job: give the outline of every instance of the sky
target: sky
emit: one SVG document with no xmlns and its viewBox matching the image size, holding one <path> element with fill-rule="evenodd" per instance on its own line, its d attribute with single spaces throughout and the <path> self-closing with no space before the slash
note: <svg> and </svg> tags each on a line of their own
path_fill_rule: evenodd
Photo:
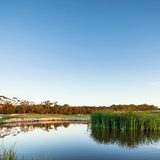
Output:
<svg viewBox="0 0 160 160">
<path fill-rule="evenodd" d="M 41 102 L 48 99 L 52 101 L 58 101 L 59 104 L 82 105 L 94 105 L 98 106 L 116 104 L 149 104 L 160 105 L 160 8 L 160 0 L 62 0 L 0 0 L 0 95 L 11 97 L 15 96 L 21 99 L 27 99 L 37 102 Z"/>
</svg>

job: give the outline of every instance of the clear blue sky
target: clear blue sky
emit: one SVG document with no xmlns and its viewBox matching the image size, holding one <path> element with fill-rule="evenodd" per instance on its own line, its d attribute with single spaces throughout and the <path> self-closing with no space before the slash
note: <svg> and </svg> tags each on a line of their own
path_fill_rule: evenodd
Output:
<svg viewBox="0 0 160 160">
<path fill-rule="evenodd" d="M 160 0 L 18 0 L 0 0 L 0 94 L 11 97 L 16 96 L 20 98 L 31 100 L 38 102 L 48 99 L 59 102 L 59 104 L 67 103 L 73 105 L 96 105 L 127 104 L 132 103 L 139 104 L 144 103 L 160 105 Z"/>
</svg>

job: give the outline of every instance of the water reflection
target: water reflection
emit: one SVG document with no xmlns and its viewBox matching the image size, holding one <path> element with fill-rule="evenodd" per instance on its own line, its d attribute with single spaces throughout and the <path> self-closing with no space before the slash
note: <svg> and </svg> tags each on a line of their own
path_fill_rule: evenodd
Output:
<svg viewBox="0 0 160 160">
<path fill-rule="evenodd" d="M 134 131 L 130 132 L 124 132 L 116 130 L 108 130 L 101 128 L 87 127 L 87 132 L 93 140 L 97 142 L 99 144 L 109 144 L 116 145 L 127 148 L 135 148 L 141 145 L 148 145 L 152 143 L 158 142 L 160 139 L 160 132 L 156 131 L 148 132 L 138 132 Z M 69 128 L 70 124 L 84 124 L 88 126 L 90 126 L 84 122 L 74 122 L 71 123 L 69 122 L 58 123 L 54 122 L 46 122 L 44 123 L 30 123 L 4 124 L 0 126 L 0 138 L 2 139 L 7 136 L 16 136 L 21 133 L 24 133 L 36 130 L 36 129 L 40 129 L 46 132 L 49 132 L 54 130 L 56 131 L 59 127 L 68 128 Z"/>
<path fill-rule="evenodd" d="M 135 148 L 139 146 L 140 145 L 148 145 L 154 142 L 158 142 L 160 139 L 160 132 L 156 131 L 144 132 L 132 131 L 128 132 L 124 132 L 116 130 L 109 130 L 102 128 L 97 128 L 91 127 L 91 136 L 97 143 L 106 144 L 111 144 L 118 145 L 122 147 L 129 148 Z"/>
<path fill-rule="evenodd" d="M 143 160 L 141 159 L 150 160 L 160 160 L 159 148 L 157 149 L 160 145 L 160 133 L 156 132 L 149 133 L 127 132 L 129 133 L 113 131 L 108 131 L 104 129 L 91 128 L 88 124 L 80 122 L 79 123 L 75 122 L 70 123 L 68 122 L 64 123 L 46 122 L 43 123 L 7 124 L 0 126 L 0 144 L 4 144 L 8 148 L 16 143 L 16 151 L 18 159 L 24 159 L 21 157 L 25 157 L 26 159 L 30 159 L 33 157 L 38 160 L 43 159 L 47 155 L 48 160 L 56 159 L 57 160 L 67 160 L 65 159 L 74 160 L 104 160 L 108 159 L 121 160 Z M 100 145 L 101 144 L 111 144 L 113 145 Z M 153 142 L 158 142 L 158 143 L 150 144 Z M 135 147 L 139 148 L 133 149 Z M 116 147 L 119 145 L 120 147 Z"/>
<path fill-rule="evenodd" d="M 53 122 L 55 123 L 51 122 L 46 122 L 48 123 L 44 122 L 46 123 L 22 123 L 6 124 L 0 125 L 0 138 L 3 138 L 9 135 L 11 135 L 15 136 L 20 133 L 24 133 L 26 132 L 33 131 L 38 128 L 47 132 L 51 131 L 52 130 L 57 130 L 58 127 L 62 127 L 66 128 L 69 127 L 70 124 L 74 124 L 73 123 L 65 122 L 61 123 L 57 122 L 59 123 Z"/>
</svg>

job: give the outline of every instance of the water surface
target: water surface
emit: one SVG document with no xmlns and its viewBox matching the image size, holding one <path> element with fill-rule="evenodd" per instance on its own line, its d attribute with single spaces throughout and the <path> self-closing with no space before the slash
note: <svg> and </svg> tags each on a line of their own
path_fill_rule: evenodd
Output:
<svg viewBox="0 0 160 160">
<path fill-rule="evenodd" d="M 91 128 L 88 124 L 72 123 L 58 123 L 54 124 L 28 124 L 9 126 L 1 126 L 0 131 L 0 143 L 4 143 L 8 148 L 14 144 L 15 144 L 16 153 L 20 160 L 23 157 L 30 159 L 34 158 L 40 160 L 46 157 L 50 160 L 85 160 L 144 160 L 160 160 L 160 133 L 129 133 L 109 132 L 103 129 L 97 129 Z"/>
</svg>

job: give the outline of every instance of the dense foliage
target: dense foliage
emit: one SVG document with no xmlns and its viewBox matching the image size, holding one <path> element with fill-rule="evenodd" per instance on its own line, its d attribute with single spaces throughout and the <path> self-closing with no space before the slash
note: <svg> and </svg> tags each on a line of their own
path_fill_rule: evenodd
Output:
<svg viewBox="0 0 160 160">
<path fill-rule="evenodd" d="M 109 111 L 111 112 L 97 112 L 93 113 L 92 112 L 91 119 L 92 126 L 101 128 L 105 128 L 109 130 L 114 130 L 127 131 L 132 130 L 143 131 L 147 131 L 160 130 L 160 112 L 138 112 L 113 112 Z"/>
<path fill-rule="evenodd" d="M 27 101 L 23 101 L 17 104 L 13 104 L 9 102 L 8 102 L 1 104 L 0 105 L 0 114 L 4 114 L 25 113 L 29 113 L 48 114 L 89 114 L 96 111 L 105 110 L 110 111 L 108 110 L 115 111 L 138 111 L 153 110 L 157 110 L 158 108 L 152 105 L 142 104 L 144 105 L 132 105 L 134 104 L 128 105 L 113 105 L 108 107 L 106 106 L 101 106 L 97 107 L 93 106 L 70 106 L 67 104 L 62 105 L 58 105 L 57 102 L 54 102 L 46 101 L 40 104 L 37 104 L 31 103 Z"/>
</svg>

